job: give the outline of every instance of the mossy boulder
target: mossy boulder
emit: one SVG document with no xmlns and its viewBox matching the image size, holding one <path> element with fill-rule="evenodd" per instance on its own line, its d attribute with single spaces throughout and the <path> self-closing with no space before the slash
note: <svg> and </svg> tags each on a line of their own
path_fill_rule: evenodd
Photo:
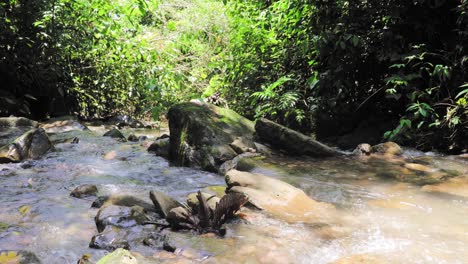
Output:
<svg viewBox="0 0 468 264">
<path fill-rule="evenodd" d="M 194 167 L 198 167 L 208 171 L 217 172 L 221 164 L 233 158 L 239 154 L 229 145 L 240 137 L 245 142 L 253 142 L 245 144 L 253 146 L 254 123 L 244 117 L 229 109 L 222 108 L 209 104 L 197 101 L 194 101 L 175 105 L 169 110 L 168 114 L 170 133 L 170 159 L 178 165 Z"/>
<path fill-rule="evenodd" d="M 0 146 L 10 143 L 11 141 L 20 136 L 29 130 L 33 129 L 38 127 L 38 122 L 22 117 L 0 117 Z"/>
</svg>

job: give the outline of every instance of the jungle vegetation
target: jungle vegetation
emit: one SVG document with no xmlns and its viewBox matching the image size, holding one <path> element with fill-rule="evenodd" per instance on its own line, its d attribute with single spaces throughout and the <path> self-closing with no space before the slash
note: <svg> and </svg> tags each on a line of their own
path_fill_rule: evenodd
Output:
<svg viewBox="0 0 468 264">
<path fill-rule="evenodd" d="M 391 140 L 422 149 L 436 149 L 448 152 L 468 151 L 468 0 L 348 0 L 243 0 L 5 0 L 0 3 L 0 115 L 23 115 L 37 119 L 70 112 L 87 119 L 108 117 L 119 113 L 158 119 L 175 103 L 196 98 L 212 98 L 250 118 L 266 117 L 306 133 L 314 133 L 318 138 L 332 140 L 350 133 L 365 135 L 371 129 L 378 140 Z"/>
</svg>

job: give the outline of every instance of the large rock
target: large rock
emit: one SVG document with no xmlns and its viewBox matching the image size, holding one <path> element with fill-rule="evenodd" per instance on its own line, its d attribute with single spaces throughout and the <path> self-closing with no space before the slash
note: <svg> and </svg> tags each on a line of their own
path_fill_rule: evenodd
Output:
<svg viewBox="0 0 468 264">
<path fill-rule="evenodd" d="M 49 150 L 53 147 L 52 144 L 43 128 L 37 128 L 28 131 L 18 138 L 12 143 L 4 146 L 0 148 L 0 163 L 5 162 L 19 162 L 28 159 L 38 159 Z"/>
<path fill-rule="evenodd" d="M 2 117 L 0 120 L 0 146 L 8 144 L 13 140 L 28 131 L 39 126 L 38 122 L 26 118 L 20 117 Z"/>
<path fill-rule="evenodd" d="M 321 157 L 336 156 L 344 154 L 339 151 L 325 145 L 305 135 L 269 120 L 262 118 L 257 121 L 255 127 L 257 137 L 263 141 L 284 150 L 293 155 L 307 155 L 315 157 Z"/>
<path fill-rule="evenodd" d="M 219 166 L 226 161 L 233 159 L 238 153 L 229 145 L 240 136 L 247 147 L 254 145 L 246 142 L 252 141 L 254 130 L 254 123 L 231 110 L 218 107 L 205 103 L 193 101 L 176 105 L 171 108 L 168 114 L 170 133 L 170 158 L 178 165 L 198 167 L 208 171 L 218 172 Z"/>
<path fill-rule="evenodd" d="M 266 211 L 286 221 L 291 222 L 322 223 L 329 223 L 335 218 L 335 209 L 333 205 L 316 201 L 310 198 L 301 190 L 285 182 L 255 173 L 243 172 L 235 170 L 231 170 L 226 175 L 226 181 L 229 192 L 237 192 L 246 194 L 253 205 Z"/>
<path fill-rule="evenodd" d="M 183 205 L 171 197 L 159 191 L 150 191 L 150 198 L 155 206 L 156 210 L 156 212 L 160 214 L 162 218 L 163 217 L 166 217 L 171 209 L 181 206 Z"/>
</svg>

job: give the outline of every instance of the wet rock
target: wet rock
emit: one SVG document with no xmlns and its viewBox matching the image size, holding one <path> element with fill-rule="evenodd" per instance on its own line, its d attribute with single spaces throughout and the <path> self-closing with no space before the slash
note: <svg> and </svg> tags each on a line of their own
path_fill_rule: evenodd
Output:
<svg viewBox="0 0 468 264">
<path fill-rule="evenodd" d="M 140 225 L 146 222 L 153 220 L 156 217 L 151 217 L 142 207 L 138 206 L 128 207 L 111 205 L 111 206 L 102 207 L 98 212 L 95 218 L 95 221 L 98 231 L 101 232 L 105 229 L 106 226 L 110 225 L 125 228 L 131 227 L 136 225 Z"/>
<path fill-rule="evenodd" d="M 0 117 L 0 146 L 11 143 L 14 139 L 19 137 L 26 132 L 30 130 L 38 127 L 38 122 L 30 120 L 26 118 L 20 117 Z"/>
<path fill-rule="evenodd" d="M 284 150 L 293 155 L 307 155 L 315 157 L 323 157 L 344 155 L 341 152 L 325 145 L 305 135 L 281 125 L 266 119 L 262 118 L 258 120 L 257 119 L 255 127 L 257 136 L 261 141 L 269 143 L 273 146 Z"/>
<path fill-rule="evenodd" d="M 260 174 L 231 170 L 226 175 L 226 182 L 228 186 L 228 192 L 236 192 L 245 194 L 249 197 L 249 201 L 255 206 L 264 210 L 288 222 L 296 222 L 315 223 L 324 221 L 328 223 L 334 219 L 336 211 L 333 205 L 315 201 L 308 197 L 303 191 L 284 182 Z"/>
<path fill-rule="evenodd" d="M 468 198 L 468 176 L 462 176 L 458 177 L 452 178 L 445 182 L 433 185 L 426 185 L 422 187 L 422 190 L 426 192 L 445 194 L 458 196 Z"/>
<path fill-rule="evenodd" d="M 238 169 L 239 164 L 242 164 L 242 160 L 243 161 L 249 158 L 256 157 L 260 156 L 260 154 L 247 152 L 239 155 L 234 158 L 223 163 L 218 170 L 219 174 L 224 175 L 229 171 L 234 169 Z"/>
<path fill-rule="evenodd" d="M 397 144 L 393 142 L 386 142 L 373 146 L 372 147 L 372 153 L 375 153 L 385 155 L 402 155 L 403 153 L 403 151 L 401 147 Z"/>
<path fill-rule="evenodd" d="M 188 229 L 192 229 L 193 227 L 193 222 L 189 220 L 192 214 L 184 207 L 182 206 L 178 206 L 180 207 L 173 208 L 167 213 L 166 220 L 171 226 L 172 227 L 178 229 L 178 228 L 182 229 L 186 228 Z"/>
<path fill-rule="evenodd" d="M 366 156 L 370 155 L 372 151 L 372 147 L 371 145 L 366 143 L 361 143 L 363 144 L 359 144 L 354 150 L 352 154 L 358 156 Z"/>
<path fill-rule="evenodd" d="M 127 140 L 125 138 L 125 137 L 118 129 L 114 128 L 106 132 L 103 136 L 106 137 L 116 138 L 123 141 Z"/>
<path fill-rule="evenodd" d="M 0 162 L 19 162 L 28 159 L 38 159 L 49 150 L 53 148 L 52 144 L 44 130 L 40 128 L 30 130 L 18 138 L 12 143 L 4 146 L 0 148 Z"/>
<path fill-rule="evenodd" d="M 162 218 L 163 217 L 167 217 L 168 214 L 171 209 L 178 207 L 183 206 L 183 205 L 171 197 L 159 191 L 150 191 L 150 198 L 152 201 L 156 209 L 156 212 L 160 214 Z"/>
<path fill-rule="evenodd" d="M 203 195 L 207 202 L 208 207 L 212 210 L 214 211 L 216 207 L 220 200 L 220 198 L 215 195 L 202 192 L 201 194 Z M 193 213 L 197 213 L 198 207 L 199 205 L 199 201 L 197 197 L 197 193 L 190 193 L 187 197 L 187 205 L 191 208 Z"/>
<path fill-rule="evenodd" d="M 254 123 L 229 109 L 220 108 L 206 103 L 192 101 L 176 105 L 171 108 L 168 113 L 169 125 L 171 135 L 170 140 L 170 159 L 179 165 L 195 167 L 199 167 L 208 171 L 217 172 L 220 165 L 226 161 L 234 158 L 237 154 L 229 144 L 233 142 L 236 138 L 241 137 L 245 140 L 252 140 L 254 129 Z"/>
<path fill-rule="evenodd" d="M 254 142 L 255 148 L 257 151 L 257 152 L 269 157 L 270 156 L 272 156 L 274 152 L 269 146 L 256 142 Z"/>
<path fill-rule="evenodd" d="M 144 136 L 138 136 L 138 141 L 144 141 L 148 139 L 148 137 L 143 135 Z"/>
<path fill-rule="evenodd" d="M 86 197 L 90 196 L 94 196 L 97 194 L 98 190 L 96 186 L 97 185 L 88 184 L 84 184 L 77 187 L 71 192 L 70 196 L 78 198 Z"/>
<path fill-rule="evenodd" d="M 170 139 L 168 138 L 162 138 L 164 139 L 159 139 L 154 142 L 148 147 L 147 151 L 149 152 L 153 152 L 157 155 L 165 158 L 169 158 L 170 143 Z"/>
<path fill-rule="evenodd" d="M 256 147 L 254 143 L 251 139 L 247 139 L 243 137 L 237 137 L 234 141 L 229 144 L 234 151 L 236 151 L 236 153 L 241 154 L 247 152 L 256 152 Z"/>
<path fill-rule="evenodd" d="M 22 250 L 17 251 L 13 250 L 0 250 L 0 263 L 11 264 L 38 264 L 42 263 L 40 261 L 34 253 L 28 251 Z"/>
<path fill-rule="evenodd" d="M 128 249 L 130 248 L 129 244 L 128 239 L 129 232 L 126 230 L 118 227 L 112 226 L 107 226 L 102 232 L 92 237 L 88 247 L 99 249 L 113 250 L 119 248 L 123 248 Z"/>
<path fill-rule="evenodd" d="M 87 127 L 76 120 L 60 120 L 58 121 L 51 121 L 40 125 L 46 132 L 47 133 L 62 133 L 72 131 L 80 131 L 89 130 Z"/>
<path fill-rule="evenodd" d="M 100 208 L 106 206 L 114 205 L 119 206 L 131 207 L 135 206 L 139 206 L 145 209 L 146 211 L 151 212 L 156 212 L 156 210 L 153 204 L 152 203 L 130 195 L 113 195 L 109 196 L 100 196 L 92 203 L 91 207 L 96 208 Z"/>
<path fill-rule="evenodd" d="M 129 141 L 134 142 L 138 142 L 139 140 L 139 139 L 136 135 L 132 134 L 130 134 L 127 139 Z"/>
</svg>

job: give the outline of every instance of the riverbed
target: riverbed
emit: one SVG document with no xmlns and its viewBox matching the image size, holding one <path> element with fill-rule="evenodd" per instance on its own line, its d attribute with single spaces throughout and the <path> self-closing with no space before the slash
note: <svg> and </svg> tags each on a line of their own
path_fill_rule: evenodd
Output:
<svg viewBox="0 0 468 264">
<path fill-rule="evenodd" d="M 288 222 L 260 211 L 246 210 L 246 221 L 239 221 L 229 224 L 227 234 L 224 238 L 194 235 L 190 233 L 174 233 L 174 239 L 190 253 L 182 254 L 180 260 L 189 258 L 192 262 L 227 263 L 331 263 L 344 258 L 369 260 L 373 263 L 468 263 L 468 199 L 464 196 L 428 191 L 419 184 L 381 177 L 390 169 L 377 163 L 346 157 L 319 159 L 290 157 L 281 155 L 257 160 L 247 170 L 283 180 L 305 191 L 307 195 L 316 200 L 333 204 L 337 209 L 340 221 L 319 226 L 296 222 Z M 82 184 L 95 184 L 99 190 L 99 195 L 128 194 L 147 200 L 150 190 L 160 190 L 183 202 L 187 194 L 212 186 L 225 185 L 224 177 L 194 169 L 171 166 L 167 160 L 147 152 L 145 142 L 122 142 L 101 136 L 105 131 L 106 127 L 91 127 L 91 131 L 74 131 L 53 135 L 52 139 L 76 137 L 80 139 L 79 144 L 59 144 L 41 159 L 14 164 L 0 164 L 0 249 L 17 250 L 22 249 L 34 252 L 43 263 L 75 263 L 84 254 L 90 254 L 93 263 L 105 255 L 108 251 L 89 248 L 89 241 L 97 232 L 94 218 L 98 209 L 90 208 L 93 198 L 79 199 L 70 196 L 71 189 Z M 468 160 L 459 157 L 405 150 L 406 157 L 427 158 L 434 168 L 455 171 L 458 177 L 468 177 Z M 149 135 L 153 139 L 168 130 L 123 130 L 124 134 Z M 160 251 L 135 249 L 143 255 L 153 259 L 161 255 Z M 169 264 L 179 259 L 164 259 Z"/>
</svg>

